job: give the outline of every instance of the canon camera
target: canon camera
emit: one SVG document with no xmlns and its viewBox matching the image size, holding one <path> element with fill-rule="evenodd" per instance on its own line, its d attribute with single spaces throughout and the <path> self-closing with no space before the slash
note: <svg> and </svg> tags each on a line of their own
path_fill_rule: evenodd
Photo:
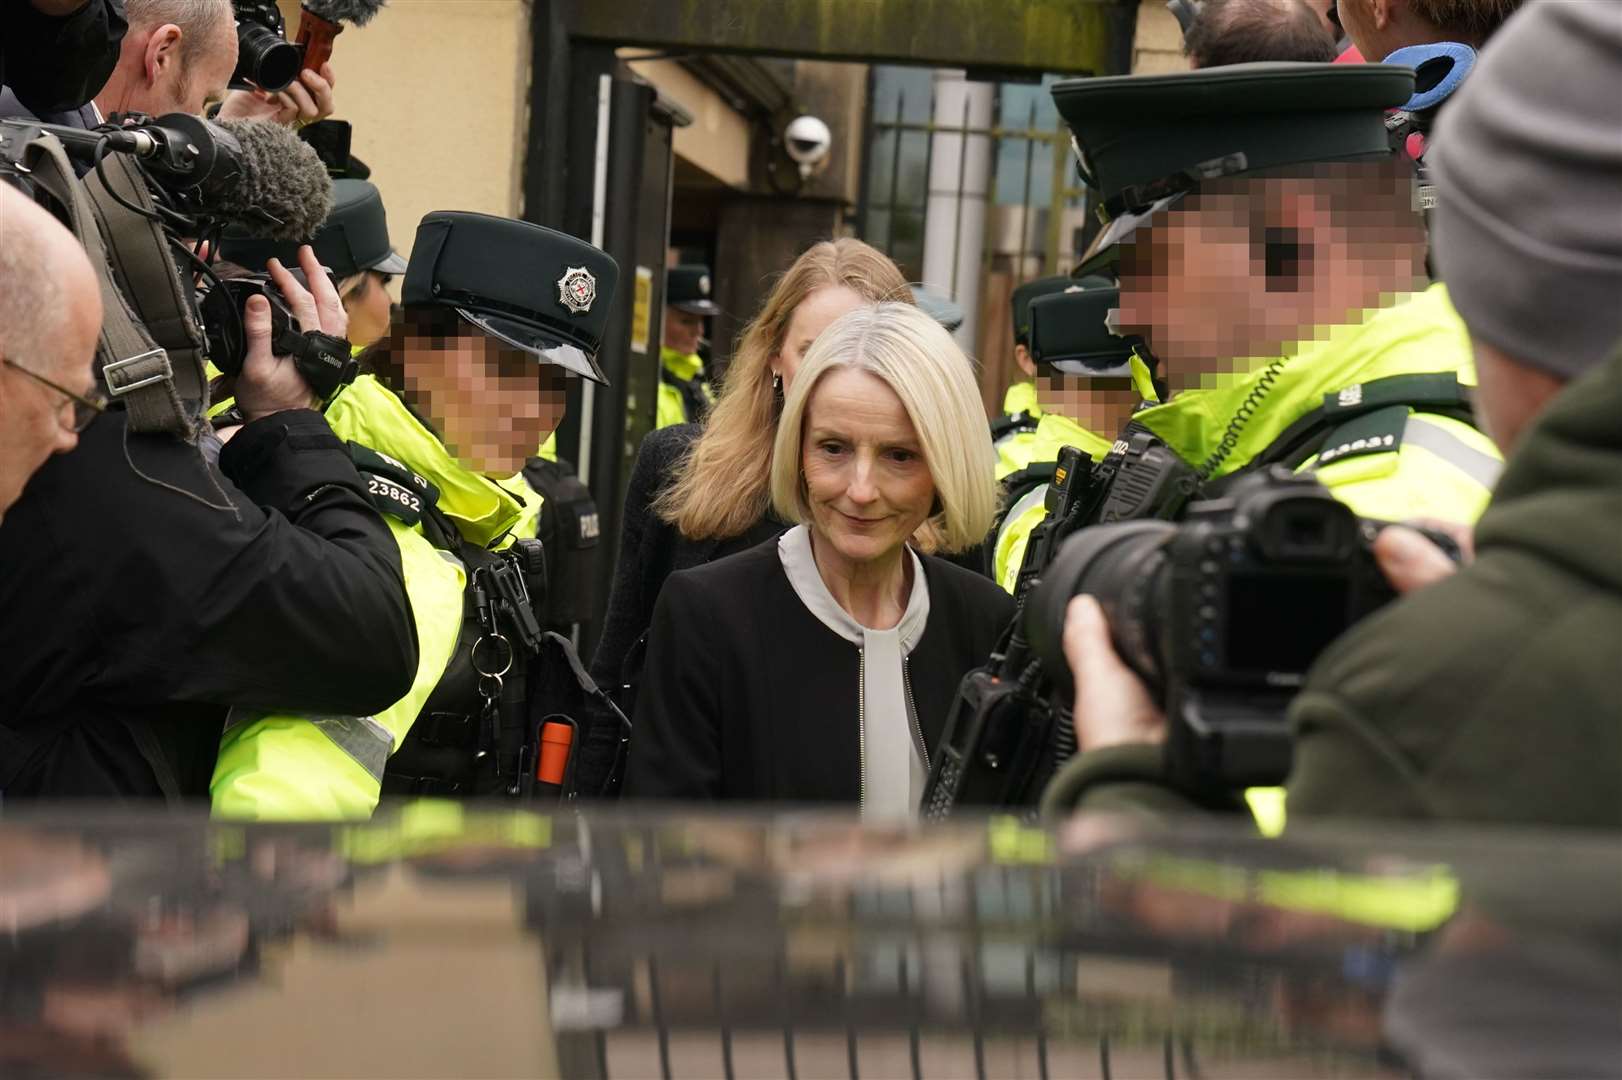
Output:
<svg viewBox="0 0 1622 1080">
<path fill-rule="evenodd" d="M 223 373 L 232 377 L 241 373 L 248 347 L 244 316 L 245 305 L 252 296 L 263 295 L 269 302 L 271 314 L 271 346 L 273 354 L 291 356 L 301 375 L 324 401 L 358 374 L 358 362 L 353 356 L 349 342 L 343 338 L 303 328 L 267 274 L 220 280 L 200 299 L 199 310 L 211 361 Z M 303 271 L 292 270 L 294 277 L 304 285 Z"/>
<path fill-rule="evenodd" d="M 237 65 L 229 84 L 238 87 L 254 87 L 271 92 L 281 91 L 297 77 L 304 60 L 304 49 L 287 40 L 284 19 L 274 0 L 232 0 L 237 32 L 239 56 Z"/>
<path fill-rule="evenodd" d="M 1224 497 L 1191 503 L 1183 522 L 1135 521 L 1086 528 L 1066 542 L 1031 597 L 1024 614 L 1027 638 L 1064 702 L 1074 697 L 1073 679 L 1061 647 L 1065 612 L 1072 596 L 1095 595 L 1109 619 L 1115 649 L 1163 706 L 1168 720 L 1168 763 L 1180 784 L 1193 788 L 1224 789 L 1280 783 L 1288 772 L 1292 752 L 1284 712 L 1312 663 L 1333 639 L 1395 596 L 1371 554 L 1377 525 L 1360 519 L 1312 478 L 1278 468 L 1241 479 Z"/>
</svg>

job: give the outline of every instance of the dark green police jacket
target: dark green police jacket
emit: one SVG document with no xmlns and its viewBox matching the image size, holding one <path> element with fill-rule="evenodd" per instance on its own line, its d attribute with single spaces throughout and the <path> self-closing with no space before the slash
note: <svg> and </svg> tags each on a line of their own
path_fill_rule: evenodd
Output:
<svg viewBox="0 0 1622 1080">
<path fill-rule="evenodd" d="M 1296 760 L 1287 787 L 1288 818 L 1371 818 L 1622 829 L 1622 353 L 1621 349 L 1598 368 L 1565 388 L 1521 438 L 1476 529 L 1478 555 L 1473 565 L 1442 582 L 1415 592 L 1358 625 L 1321 656 L 1290 713 L 1297 735 Z M 1131 746 L 1094 751 L 1072 763 L 1045 796 L 1046 809 L 1175 811 L 1194 808 L 1163 783 L 1158 748 Z"/>
</svg>

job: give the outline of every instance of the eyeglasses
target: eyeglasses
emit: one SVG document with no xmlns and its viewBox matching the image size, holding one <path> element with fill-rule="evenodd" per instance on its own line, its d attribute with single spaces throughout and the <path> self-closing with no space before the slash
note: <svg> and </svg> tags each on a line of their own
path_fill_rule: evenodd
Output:
<svg viewBox="0 0 1622 1080">
<path fill-rule="evenodd" d="M 63 425 L 67 430 L 77 434 L 84 431 L 95 418 L 109 407 L 110 399 L 99 390 L 92 390 L 89 396 L 79 394 L 42 375 L 16 363 L 7 357 L 0 357 L 0 362 L 65 397 L 64 405 L 72 404 L 71 422 Z M 61 409 L 58 409 L 58 419 L 61 423 Z"/>
</svg>

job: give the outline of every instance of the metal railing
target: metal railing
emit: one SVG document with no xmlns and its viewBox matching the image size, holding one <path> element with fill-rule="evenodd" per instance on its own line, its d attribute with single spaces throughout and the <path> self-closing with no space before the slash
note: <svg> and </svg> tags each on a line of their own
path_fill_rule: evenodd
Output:
<svg viewBox="0 0 1622 1080">
<path fill-rule="evenodd" d="M 995 210 L 1005 143 L 1022 143 L 1021 195 L 1013 209 L 1018 218 L 1017 245 L 1012 250 L 999 245 L 999 227 L 1007 215 L 987 212 L 981 271 L 988 272 L 999 258 L 1009 259 L 1016 283 L 1031 277 L 1064 272 L 1078 253 L 1064 242 L 1065 220 L 1084 215 L 1085 188 L 1078 184 L 1070 165 L 1070 135 L 1061 120 L 1049 128 L 1039 124 L 1039 101 L 1032 99 L 1024 126 L 976 126 L 970 123 L 970 104 L 966 99 L 960 122 L 908 121 L 905 90 L 897 93 L 894 108 L 870 117 L 867 137 L 868 167 L 865 174 L 859 218 L 862 239 L 890 255 L 911 272 L 917 270 L 896 237 L 898 220 L 915 217 L 921 231 L 933 162 L 935 136 L 944 134 L 991 140 L 991 172 L 987 186 L 988 210 Z M 914 192 L 903 181 L 903 142 L 908 133 L 926 136 L 921 185 Z M 957 228 L 954 233 L 951 293 L 959 292 L 957 246 L 961 244 L 969 153 L 959 153 L 956 195 Z M 1045 148 L 1051 171 L 1047 200 L 1039 207 L 1033 199 L 1039 150 Z M 1045 217 L 1040 246 L 1033 245 L 1032 215 Z M 880 176 L 874 165 L 882 157 L 888 161 L 887 176 Z M 936 113 L 931 97 L 929 115 Z"/>
</svg>

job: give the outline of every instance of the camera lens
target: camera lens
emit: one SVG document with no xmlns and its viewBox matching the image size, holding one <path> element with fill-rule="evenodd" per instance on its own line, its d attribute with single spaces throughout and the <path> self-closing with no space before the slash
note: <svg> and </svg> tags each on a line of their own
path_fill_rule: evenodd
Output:
<svg viewBox="0 0 1622 1080">
<path fill-rule="evenodd" d="M 240 22 L 237 27 L 239 43 L 239 62 L 232 82 L 248 81 L 264 90 L 273 92 L 282 90 L 297 77 L 303 62 L 302 50 L 272 30 L 252 22 Z"/>
<path fill-rule="evenodd" d="M 1065 699 L 1073 694 L 1073 681 L 1061 646 L 1066 610 L 1072 597 L 1086 593 L 1096 597 L 1109 618 L 1114 645 L 1124 661 L 1158 693 L 1164 666 L 1160 642 L 1160 616 L 1167 606 L 1166 546 L 1178 529 L 1174 524 L 1158 521 L 1142 521 L 1088 527 L 1066 542 L 1031 596 L 1025 611 L 1025 632 L 1034 652 Z"/>
</svg>

